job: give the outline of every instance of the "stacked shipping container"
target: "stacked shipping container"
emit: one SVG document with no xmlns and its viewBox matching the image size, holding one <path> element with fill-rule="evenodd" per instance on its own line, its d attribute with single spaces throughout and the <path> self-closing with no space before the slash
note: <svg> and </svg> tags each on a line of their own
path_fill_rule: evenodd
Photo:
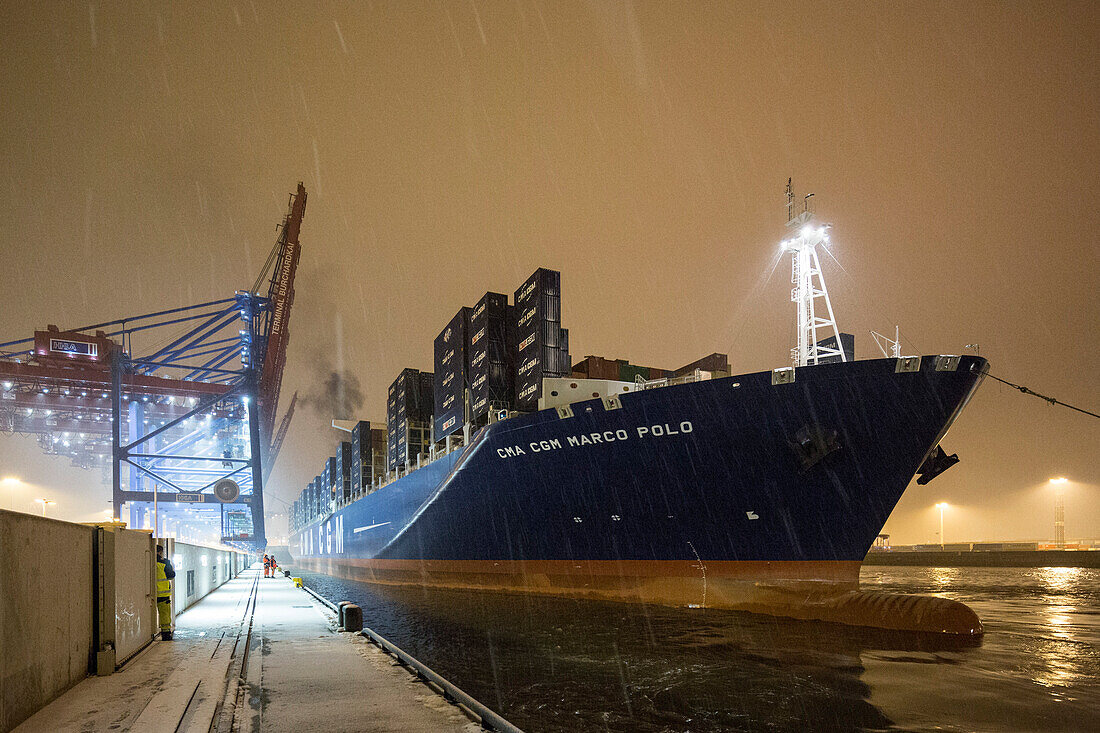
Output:
<svg viewBox="0 0 1100 733">
<path fill-rule="evenodd" d="M 352 447 L 350 442 L 344 440 L 338 446 L 335 458 L 335 466 L 332 478 L 334 486 L 334 497 L 338 502 L 345 503 L 350 501 L 352 490 L 351 477 Z"/>
<path fill-rule="evenodd" d="M 560 273 L 542 268 L 535 271 L 513 295 L 514 305 L 509 305 L 507 295 L 487 291 L 474 308 L 462 307 L 434 341 L 434 374 L 405 368 L 388 389 L 385 432 L 362 420 L 353 428 L 351 443 L 342 443 L 336 457 L 327 460 L 323 472 L 310 483 L 295 504 L 294 514 L 300 527 L 325 512 L 333 498 L 348 501 L 367 493 L 383 472 L 392 473 L 415 464 L 418 453 L 428 453 L 432 441 L 439 441 L 461 430 L 467 420 L 480 424 L 493 409 L 536 410 L 544 377 L 565 377 L 570 374 L 569 333 L 561 327 Z"/>
<path fill-rule="evenodd" d="M 597 356 L 590 355 L 572 366 L 572 374 L 578 378 L 601 379 L 632 382 L 638 377 L 648 380 L 666 377 L 678 377 L 688 375 L 699 369 L 710 372 L 729 372 L 729 366 L 727 354 L 714 353 L 674 370 L 670 370 L 631 364 L 624 359 L 612 360 Z"/>
<path fill-rule="evenodd" d="M 327 506 L 332 501 L 336 498 L 336 492 L 338 477 L 336 459 L 333 455 L 326 459 L 325 466 L 322 474 L 323 480 L 323 484 L 322 489 L 324 493 L 323 502 L 323 506 Z"/>
<path fill-rule="evenodd" d="M 371 437 L 371 430 L 369 421 L 358 421 L 352 430 L 351 451 L 351 489 L 353 497 L 357 497 L 369 491 L 369 488 L 373 482 L 373 467 Z"/>
<path fill-rule="evenodd" d="M 345 503 L 369 492 L 376 478 L 384 474 L 386 457 L 386 430 L 372 427 L 368 421 L 360 421 L 352 430 L 352 440 L 339 443 L 335 456 L 326 459 L 321 473 L 308 483 L 290 509 L 292 521 L 300 528 L 318 516 L 327 513 L 333 501 Z"/>
<path fill-rule="evenodd" d="M 511 407 L 513 402 L 512 394 L 513 390 L 512 367 L 507 336 L 509 331 L 507 321 L 509 315 L 508 298 L 505 294 L 487 292 L 472 310 L 470 316 L 468 381 L 470 393 L 470 421 L 477 423 L 493 409 L 506 409 Z"/>
<path fill-rule="evenodd" d="M 351 451 L 351 489 L 353 498 L 370 492 L 376 480 L 387 471 L 387 433 L 385 429 L 372 427 L 370 421 L 359 421 L 352 430 Z"/>
<path fill-rule="evenodd" d="M 434 341 L 434 353 L 435 380 L 434 387 L 434 438 L 437 442 L 462 429 L 465 419 L 465 393 L 468 380 L 468 350 L 471 308 L 462 307 Z"/>
<path fill-rule="evenodd" d="M 730 369 L 727 354 L 714 353 L 681 367 L 673 372 L 673 376 L 678 377 L 684 376 L 692 373 L 697 369 L 710 372 L 723 372 L 728 373 Z"/>
<path fill-rule="evenodd" d="M 399 420 L 397 414 L 397 393 L 399 380 L 395 380 L 388 388 L 387 409 L 386 423 L 387 427 L 387 472 L 394 472 L 397 468 L 397 428 Z"/>
<path fill-rule="evenodd" d="M 515 409 L 525 411 L 536 410 L 542 387 L 542 379 L 546 377 L 567 377 L 570 373 L 570 362 L 568 352 L 568 331 L 561 328 L 561 305 L 560 272 L 540 268 L 514 293 Z"/>
<path fill-rule="evenodd" d="M 405 368 L 390 386 L 387 407 L 388 456 L 387 463 L 390 472 L 405 467 L 430 446 L 430 422 L 432 418 L 434 375 L 430 373 L 422 373 L 415 369 Z"/>
</svg>

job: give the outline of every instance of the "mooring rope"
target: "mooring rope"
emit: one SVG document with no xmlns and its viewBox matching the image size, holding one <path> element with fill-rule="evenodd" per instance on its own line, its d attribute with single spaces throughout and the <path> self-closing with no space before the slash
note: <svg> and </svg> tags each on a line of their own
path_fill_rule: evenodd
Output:
<svg viewBox="0 0 1100 733">
<path fill-rule="evenodd" d="M 1044 395 L 1025 387 L 1000 378 L 992 374 L 987 372 L 987 375 L 995 380 L 1018 390 L 1022 393 L 1035 396 L 1047 402 L 1051 405 L 1060 405 L 1096 418 L 1100 418 L 1100 414 L 1063 402 L 1055 398 Z"/>
</svg>

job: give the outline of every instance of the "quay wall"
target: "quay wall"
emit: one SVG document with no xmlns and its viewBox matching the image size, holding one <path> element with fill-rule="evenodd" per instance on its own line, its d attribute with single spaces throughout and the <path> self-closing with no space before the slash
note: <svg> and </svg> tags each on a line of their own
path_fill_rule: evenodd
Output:
<svg viewBox="0 0 1100 733">
<path fill-rule="evenodd" d="M 870 551 L 862 563 L 871 566 L 976 567 L 1067 567 L 1100 568 L 1100 551 L 1034 550 L 1017 551 Z"/>
<path fill-rule="evenodd" d="M 112 673 L 153 641 L 159 630 L 156 607 L 155 544 L 150 532 L 124 529 L 117 526 L 81 525 L 33 515 L 0 510 L 0 733 L 6 733 L 88 675 Z M 181 612 L 249 566 L 248 555 L 244 552 L 163 540 L 177 571 L 172 594 L 175 613 Z"/>
</svg>

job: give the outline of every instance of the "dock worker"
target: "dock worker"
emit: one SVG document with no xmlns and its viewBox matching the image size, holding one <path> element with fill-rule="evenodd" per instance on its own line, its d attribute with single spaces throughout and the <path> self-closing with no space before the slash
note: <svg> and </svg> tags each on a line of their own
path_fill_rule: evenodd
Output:
<svg viewBox="0 0 1100 733">
<path fill-rule="evenodd" d="M 271 571 L 271 558 L 266 553 L 263 560 L 264 577 L 270 577 Z"/>
<path fill-rule="evenodd" d="M 159 622 L 162 640 L 169 640 L 173 639 L 172 626 L 172 613 L 171 582 L 176 575 L 172 563 L 165 555 L 164 547 L 158 544 L 157 548 L 156 571 L 157 595 L 157 605 Z"/>
</svg>

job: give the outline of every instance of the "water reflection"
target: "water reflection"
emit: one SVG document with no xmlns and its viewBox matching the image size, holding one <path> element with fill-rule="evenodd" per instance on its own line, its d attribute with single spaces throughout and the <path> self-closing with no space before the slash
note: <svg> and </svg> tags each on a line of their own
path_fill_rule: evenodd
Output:
<svg viewBox="0 0 1100 733">
<path fill-rule="evenodd" d="M 803 730 L 807 729 L 878 730 L 893 726 L 893 720 L 871 701 L 873 690 L 863 678 L 866 653 L 891 655 L 928 665 L 955 664 L 953 654 L 964 653 L 980 641 L 882 631 L 708 609 L 688 613 L 684 609 L 503 594 L 364 585 L 355 588 L 368 625 L 399 644 L 476 697 L 494 706 L 520 727 L 531 731 L 603 730 L 656 731 Z M 315 576 L 306 581 L 322 585 L 333 580 Z M 345 592 L 355 584 L 335 581 Z"/>
<path fill-rule="evenodd" d="M 957 581 L 960 570 L 959 568 L 943 567 L 930 568 L 931 578 L 932 581 L 940 592 L 936 595 L 942 595 L 944 590 L 948 589 L 951 585 Z"/>
<path fill-rule="evenodd" d="M 1052 606 L 1046 612 L 1046 618 L 1053 634 L 1058 637 L 1069 640 L 1073 638 L 1073 621 L 1071 615 L 1078 610 L 1072 606 Z"/>
<path fill-rule="evenodd" d="M 1050 591 L 1064 593 L 1076 585 L 1084 571 L 1082 568 L 1070 567 L 1046 567 L 1034 569 L 1034 573 Z"/>
<path fill-rule="evenodd" d="M 1059 653 L 1041 653 L 1042 668 L 1034 671 L 1033 678 L 1036 683 L 1049 687 L 1070 687 L 1078 677 L 1079 666 L 1078 662 Z"/>
<path fill-rule="evenodd" d="M 906 592 L 934 592 L 969 603 L 983 620 L 987 633 L 980 651 L 960 660 L 960 664 L 938 680 L 923 680 L 907 672 L 908 690 L 891 691 L 889 677 L 900 670 L 879 669 L 876 660 L 865 658 L 871 683 L 884 679 L 872 699 L 904 726 L 938 726 L 940 720 L 922 713 L 919 699 L 955 700 L 966 712 L 960 715 L 961 727 L 999 730 L 1100 730 L 1100 570 L 1085 568 L 958 568 L 952 583 L 944 586 L 942 568 L 865 568 L 860 579 L 865 588 Z M 943 709 L 956 709 L 943 703 Z"/>
<path fill-rule="evenodd" d="M 811 622 L 799 622 L 710 609 L 692 610 L 408 588 L 370 586 L 307 573 L 307 582 L 329 597 L 359 602 L 367 623 L 530 732 L 597 730 L 627 731 L 962 730 L 1015 731 L 1100 730 L 1100 570 L 953 568 L 865 568 L 860 578 L 864 589 L 906 593 L 930 593 L 969 603 L 984 621 L 988 635 L 964 646 L 945 637 L 925 637 Z"/>
</svg>

